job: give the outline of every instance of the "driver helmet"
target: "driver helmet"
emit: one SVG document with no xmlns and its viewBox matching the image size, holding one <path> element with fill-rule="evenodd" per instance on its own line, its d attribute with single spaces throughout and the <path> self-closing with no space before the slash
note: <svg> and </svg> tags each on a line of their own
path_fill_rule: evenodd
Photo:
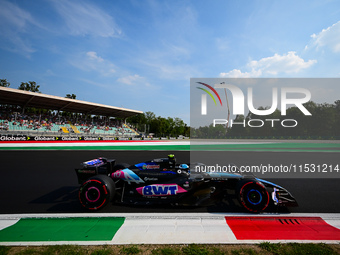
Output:
<svg viewBox="0 0 340 255">
<path fill-rule="evenodd" d="M 180 164 L 179 167 L 179 169 L 189 172 L 190 172 L 189 166 L 186 164 Z"/>
<path fill-rule="evenodd" d="M 189 168 L 190 167 L 186 164 L 180 164 L 179 167 L 179 169 L 188 170 Z"/>
</svg>

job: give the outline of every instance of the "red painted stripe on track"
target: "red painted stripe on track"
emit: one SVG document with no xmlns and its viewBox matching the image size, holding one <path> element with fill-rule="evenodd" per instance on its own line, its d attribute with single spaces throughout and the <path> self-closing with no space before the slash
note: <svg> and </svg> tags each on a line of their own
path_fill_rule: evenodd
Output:
<svg viewBox="0 0 340 255">
<path fill-rule="evenodd" d="M 225 217 L 227 223 L 238 240 L 340 240 L 340 230 L 328 224 L 320 217 Z"/>
</svg>

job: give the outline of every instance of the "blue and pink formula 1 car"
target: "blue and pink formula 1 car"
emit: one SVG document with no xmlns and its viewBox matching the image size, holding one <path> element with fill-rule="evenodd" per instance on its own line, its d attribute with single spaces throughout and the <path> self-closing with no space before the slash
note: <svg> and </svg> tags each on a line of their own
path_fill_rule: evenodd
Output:
<svg viewBox="0 0 340 255">
<path fill-rule="evenodd" d="M 165 158 L 159 158 L 132 165 L 124 164 L 116 164 L 115 159 L 100 158 L 81 163 L 81 168 L 76 170 L 78 181 L 81 185 L 79 192 L 79 199 L 82 206 L 90 210 L 97 210 L 103 208 L 106 204 L 110 202 L 139 205 L 165 204 L 199 206 L 205 206 L 228 201 L 233 196 L 245 210 L 255 213 L 264 211 L 269 205 L 280 206 L 297 206 L 297 203 L 293 196 L 285 189 L 280 186 L 270 182 L 252 177 L 246 177 L 237 173 L 222 173 L 196 172 L 197 165 L 204 165 L 199 163 L 195 165 L 185 164 L 177 164 L 175 157 L 172 154 Z"/>
</svg>

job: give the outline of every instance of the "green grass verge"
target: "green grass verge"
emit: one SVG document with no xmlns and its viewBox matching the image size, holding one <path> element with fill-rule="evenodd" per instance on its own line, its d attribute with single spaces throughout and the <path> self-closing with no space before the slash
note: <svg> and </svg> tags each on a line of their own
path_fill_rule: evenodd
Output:
<svg viewBox="0 0 340 255">
<path fill-rule="evenodd" d="M 279 243 L 277 244 L 273 244 L 266 242 L 265 243 L 261 243 L 259 246 L 263 249 L 275 255 L 287 255 L 292 254 L 296 255 L 301 254 L 313 254 L 318 255 L 339 254 L 339 246 L 336 250 L 332 246 L 322 243 L 316 243 L 318 244 L 310 243 L 303 244 L 299 243 L 295 243 L 289 244 L 288 245 Z"/>
<path fill-rule="evenodd" d="M 48 255 L 46 254 L 81 255 L 98 255 L 121 254 L 133 255 L 131 254 L 160 255 L 220 255 L 224 254 L 237 255 L 260 255 L 264 254 L 273 255 L 303 255 L 307 254 L 312 255 L 333 255 L 340 254 L 340 244 L 308 243 L 290 243 L 286 244 L 280 243 L 273 243 L 265 242 L 258 245 L 247 245 L 243 244 L 239 245 L 203 245 L 199 244 L 179 245 L 121 245 L 87 246 L 67 245 L 27 247 L 12 247 L 0 246 L 0 255 L 18 254 L 22 255 L 27 254 Z"/>
</svg>

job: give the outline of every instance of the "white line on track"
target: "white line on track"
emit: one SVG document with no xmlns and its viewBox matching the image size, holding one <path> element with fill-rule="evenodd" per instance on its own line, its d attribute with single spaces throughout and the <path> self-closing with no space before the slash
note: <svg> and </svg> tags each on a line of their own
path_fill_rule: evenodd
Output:
<svg viewBox="0 0 340 255">
<path fill-rule="evenodd" d="M 77 142 L 79 143 L 71 142 L 40 143 L 39 142 L 29 143 L 25 142 L 19 143 L 12 143 L 0 142 L 0 147 L 64 147 L 85 146 L 156 146 L 161 145 L 159 146 L 170 145 L 190 145 L 190 142 Z"/>
</svg>

